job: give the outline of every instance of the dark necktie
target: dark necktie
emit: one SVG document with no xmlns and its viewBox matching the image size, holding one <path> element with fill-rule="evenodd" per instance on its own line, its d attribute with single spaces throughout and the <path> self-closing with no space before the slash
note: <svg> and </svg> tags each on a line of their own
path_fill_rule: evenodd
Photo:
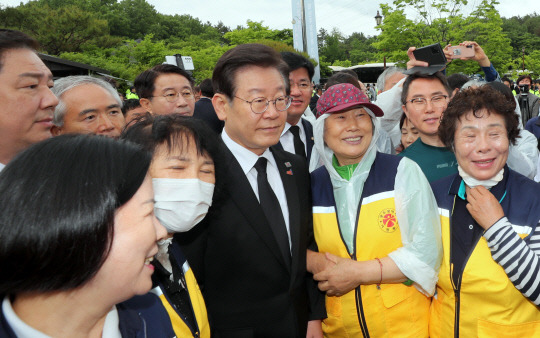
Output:
<svg viewBox="0 0 540 338">
<path fill-rule="evenodd" d="M 267 159 L 263 157 L 260 157 L 254 167 L 257 171 L 257 181 L 260 204 L 267 219 L 271 227 L 286 263 L 290 267 L 291 258 L 289 242 L 286 226 L 281 208 L 277 198 L 270 186 L 267 178 L 267 174 L 266 170 L 267 166 Z"/>
<path fill-rule="evenodd" d="M 293 136 L 295 153 L 305 158 L 306 158 L 305 146 L 300 137 L 299 132 L 300 131 L 299 127 L 295 125 L 296 126 L 291 126 L 289 129 Z"/>
</svg>

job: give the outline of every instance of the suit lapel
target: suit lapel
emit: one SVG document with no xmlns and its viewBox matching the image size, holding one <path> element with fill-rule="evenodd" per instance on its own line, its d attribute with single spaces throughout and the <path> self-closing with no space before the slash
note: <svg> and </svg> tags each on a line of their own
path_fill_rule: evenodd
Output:
<svg viewBox="0 0 540 338">
<path fill-rule="evenodd" d="M 301 118 L 301 123 L 303 124 L 304 130 L 306 136 L 307 162 L 309 166 L 312 149 L 314 145 L 313 131 L 313 127 L 310 122 L 305 119 Z"/>
<path fill-rule="evenodd" d="M 289 214 L 289 229 L 291 241 L 291 250 L 292 260 L 291 271 L 296 271 L 298 264 L 298 256 L 300 233 L 300 204 L 298 195 L 297 186 L 294 176 L 294 172 L 295 168 L 292 167 L 290 162 L 283 158 L 279 152 L 274 151 L 273 146 L 269 149 L 271 150 L 277 165 L 286 195 Z"/>
<path fill-rule="evenodd" d="M 239 163 L 229 149 L 224 144 L 223 147 L 226 154 L 226 160 L 228 164 L 227 173 L 227 181 L 229 195 L 243 215 L 246 218 L 247 222 L 261 238 L 268 248 L 287 270 L 287 265 L 282 255 L 272 230 L 266 219 L 262 208 L 252 188 Z"/>
</svg>

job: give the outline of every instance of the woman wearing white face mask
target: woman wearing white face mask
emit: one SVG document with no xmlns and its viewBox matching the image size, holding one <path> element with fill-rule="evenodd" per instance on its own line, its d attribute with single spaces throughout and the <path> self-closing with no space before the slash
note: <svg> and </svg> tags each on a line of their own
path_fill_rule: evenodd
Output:
<svg viewBox="0 0 540 338">
<path fill-rule="evenodd" d="M 215 181 L 215 166 L 214 161 L 218 156 L 216 136 L 202 121 L 174 114 L 173 115 L 153 116 L 149 114 L 137 120 L 123 132 L 122 138 L 139 144 L 154 154 L 149 172 L 153 182 L 156 216 L 169 232 L 168 238 L 160 243 L 159 252 L 154 263 L 156 270 L 153 279 L 155 288 L 152 290 L 159 295 L 168 312 L 178 337 L 210 337 L 210 331 L 205 304 L 195 278 L 179 245 L 172 237 L 182 237 L 184 233 L 190 230 L 203 219 L 212 203 Z"/>
<path fill-rule="evenodd" d="M 442 228 L 443 257 L 437 287 L 437 296 L 433 299 L 429 326 L 431 337 L 490 337 L 515 336 L 532 337 L 540 335 L 540 272 L 540 185 L 509 168 L 507 164 L 510 144 L 515 144 L 519 132 L 517 116 L 514 112 L 514 105 L 489 86 L 485 85 L 478 88 L 470 88 L 458 93 L 449 104 L 439 127 L 439 136 L 446 146 L 453 148 L 458 164 L 458 173 L 434 182 L 432 186 L 438 204 Z"/>
</svg>

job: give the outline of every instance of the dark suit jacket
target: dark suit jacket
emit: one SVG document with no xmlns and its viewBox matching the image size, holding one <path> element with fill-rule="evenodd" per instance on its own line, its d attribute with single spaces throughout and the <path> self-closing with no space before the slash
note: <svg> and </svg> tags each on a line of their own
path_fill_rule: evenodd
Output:
<svg viewBox="0 0 540 338">
<path fill-rule="evenodd" d="M 306 144 L 307 152 L 307 161 L 309 167 L 312 149 L 314 144 L 313 133 L 313 128 L 311 124 L 307 119 L 301 118 L 300 121 L 303 125 L 306 136 L 307 146 Z M 278 149 L 283 150 L 283 147 L 279 141 L 279 143 L 275 145 Z"/>
<path fill-rule="evenodd" d="M 220 120 L 217 116 L 211 101 L 212 100 L 206 97 L 201 97 L 201 99 L 195 103 L 194 115 L 192 116 L 205 121 L 211 129 L 215 131 L 217 135 L 221 134 L 224 124 L 224 122 Z"/>
<path fill-rule="evenodd" d="M 310 101 L 309 106 L 313 113 L 315 114 L 316 110 L 316 106 L 319 99 L 319 95 L 315 93 L 311 98 Z"/>
<path fill-rule="evenodd" d="M 250 184 L 236 159 L 220 139 L 225 157 L 225 185 L 220 203 L 213 205 L 207 217 L 191 232 L 174 238 L 179 241 L 198 280 L 202 286 L 214 337 L 305 337 L 308 320 L 326 318 L 324 307 L 324 294 L 319 292 L 311 276 L 306 271 L 306 248 L 313 243 L 311 205 L 309 176 L 305 161 L 301 157 L 271 147 L 272 152 L 279 169 L 287 198 L 292 246 L 292 264 L 288 266 L 280 251 L 276 240 Z"/>
</svg>

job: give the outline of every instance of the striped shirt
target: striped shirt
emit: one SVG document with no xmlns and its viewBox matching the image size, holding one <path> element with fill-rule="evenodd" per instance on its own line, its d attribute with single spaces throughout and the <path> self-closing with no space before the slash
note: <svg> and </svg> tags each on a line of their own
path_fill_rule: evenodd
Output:
<svg viewBox="0 0 540 338">
<path fill-rule="evenodd" d="M 498 264 L 502 266 L 507 275 L 516 288 L 526 297 L 536 305 L 540 305 L 540 224 L 534 228 L 517 226 L 511 224 L 505 216 L 484 232 L 484 236 L 487 241 L 493 258 Z M 525 241 L 517 233 L 522 233 L 527 234 L 527 232 L 533 232 L 528 234 L 531 240 Z"/>
</svg>

